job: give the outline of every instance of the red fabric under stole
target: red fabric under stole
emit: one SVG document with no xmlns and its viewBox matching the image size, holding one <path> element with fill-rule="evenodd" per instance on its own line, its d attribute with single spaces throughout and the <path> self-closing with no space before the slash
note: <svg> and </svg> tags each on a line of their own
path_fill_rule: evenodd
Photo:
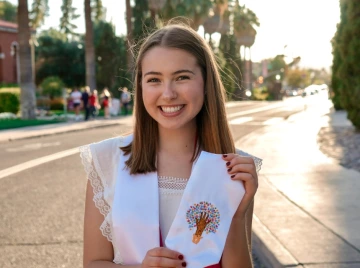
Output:
<svg viewBox="0 0 360 268">
<path fill-rule="evenodd" d="M 206 268 L 221 268 L 221 264 L 219 263 L 220 264 L 216 264 L 205 267 Z M 163 245 L 161 231 L 160 232 L 160 247 L 161 247 L 165 246 Z"/>
</svg>

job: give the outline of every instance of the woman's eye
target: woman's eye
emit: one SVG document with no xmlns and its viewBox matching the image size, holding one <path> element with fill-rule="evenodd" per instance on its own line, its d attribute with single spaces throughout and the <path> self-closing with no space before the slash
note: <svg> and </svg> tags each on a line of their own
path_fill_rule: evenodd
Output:
<svg viewBox="0 0 360 268">
<path fill-rule="evenodd" d="M 189 76 L 181 76 L 177 78 L 178 81 L 190 79 Z"/>
<path fill-rule="evenodd" d="M 153 83 L 161 81 L 157 78 L 151 78 L 146 81 L 149 83 Z"/>
</svg>

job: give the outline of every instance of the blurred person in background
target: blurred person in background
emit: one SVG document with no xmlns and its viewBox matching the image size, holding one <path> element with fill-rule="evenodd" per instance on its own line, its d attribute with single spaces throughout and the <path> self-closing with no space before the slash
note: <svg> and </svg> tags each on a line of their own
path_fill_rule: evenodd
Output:
<svg viewBox="0 0 360 268">
<path fill-rule="evenodd" d="M 96 89 L 95 88 L 91 94 L 90 93 L 89 102 L 89 109 L 90 115 L 92 119 L 96 119 L 95 118 L 98 113 L 98 110 L 100 105 L 99 104 L 98 98 L 98 94 Z"/>
<path fill-rule="evenodd" d="M 79 88 L 74 88 L 74 89 L 70 96 L 72 101 L 75 113 L 75 120 L 78 121 L 80 120 L 80 109 L 82 98 L 82 93 L 77 89 Z"/>
<path fill-rule="evenodd" d="M 107 87 L 105 87 L 102 94 L 103 96 L 102 104 L 104 111 L 104 115 L 105 119 L 109 119 L 110 118 L 110 114 L 111 98 L 111 94 Z"/>
<path fill-rule="evenodd" d="M 85 120 L 86 122 L 89 118 L 90 111 L 89 106 L 89 97 L 90 89 L 87 85 L 84 89 L 84 91 L 82 93 L 82 99 L 81 97 L 82 102 L 82 106 L 84 110 L 85 114 Z"/>
<path fill-rule="evenodd" d="M 124 113 L 126 116 L 129 112 L 129 107 L 131 99 L 130 93 L 128 92 L 128 88 L 126 87 L 124 87 L 121 95 L 121 103 L 123 110 L 124 108 Z"/>
</svg>

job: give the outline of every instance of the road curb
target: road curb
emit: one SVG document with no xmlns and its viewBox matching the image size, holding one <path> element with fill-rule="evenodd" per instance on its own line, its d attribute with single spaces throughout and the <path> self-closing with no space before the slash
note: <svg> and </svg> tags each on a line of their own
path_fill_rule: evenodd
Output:
<svg viewBox="0 0 360 268">
<path fill-rule="evenodd" d="M 295 258 L 283 245 L 270 231 L 260 220 L 255 214 L 253 214 L 252 233 L 252 249 L 256 256 L 259 260 L 261 264 L 268 268 L 296 267 L 302 267 L 304 266 L 295 259 Z M 304 111 L 300 111 L 291 115 L 283 121 L 288 122 L 295 121 L 304 116 Z M 250 136 L 247 135 L 236 141 L 237 144 L 247 143 L 246 142 Z M 263 130 L 262 128 L 250 134 L 254 135 L 257 131 L 261 133 Z"/>
<path fill-rule="evenodd" d="M 31 134 L 19 137 L 4 139 L 0 139 L 0 143 L 12 142 L 13 141 L 24 140 L 28 139 L 37 138 L 43 137 L 56 135 L 66 133 L 77 132 L 84 131 L 90 129 L 92 129 L 101 128 L 124 124 L 119 122 L 113 122 L 115 123 L 111 123 L 104 125 L 99 125 L 89 126 L 85 128 L 70 129 L 58 130 L 52 132 L 37 134 Z"/>
<path fill-rule="evenodd" d="M 260 220 L 259 220 L 254 213 L 253 217 L 252 234 L 252 244 L 253 250 L 255 254 L 263 265 L 268 268 L 294 267 L 303 266 L 296 261 L 296 260 L 291 254 L 280 242 Z"/>
</svg>

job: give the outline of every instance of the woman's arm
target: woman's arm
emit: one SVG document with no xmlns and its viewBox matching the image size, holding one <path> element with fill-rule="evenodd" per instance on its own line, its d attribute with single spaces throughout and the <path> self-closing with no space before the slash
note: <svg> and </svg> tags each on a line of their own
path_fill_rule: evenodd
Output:
<svg viewBox="0 0 360 268">
<path fill-rule="evenodd" d="M 112 261 L 114 257 L 112 244 L 103 236 L 101 232 L 100 227 L 104 219 L 104 217 L 96 207 L 93 198 L 94 196 L 93 189 L 89 180 L 88 180 L 86 192 L 85 210 L 84 223 L 84 236 L 83 267 L 86 268 L 106 267 L 110 268 L 116 266 Z"/>
<path fill-rule="evenodd" d="M 251 229 L 252 221 L 253 205 L 253 201 L 248 209 L 244 218 L 238 218 L 240 217 L 233 218 L 227 238 L 222 258 L 221 264 L 222 268 L 245 267 L 253 267 L 251 255 Z"/>
<path fill-rule="evenodd" d="M 242 267 L 253 267 L 251 255 L 251 233 L 254 204 L 254 196 L 258 187 L 258 178 L 255 164 L 253 159 L 249 157 L 244 157 L 234 154 L 227 155 L 223 155 L 223 159 L 228 162 L 226 164 L 231 179 L 240 181 L 244 184 L 245 193 L 233 218 L 227 238 L 221 263 L 223 268 Z"/>
<path fill-rule="evenodd" d="M 87 184 L 85 207 L 84 228 L 84 241 L 83 264 L 83 268 L 114 268 L 119 266 L 113 263 L 113 248 L 111 242 L 108 241 L 106 237 L 103 236 L 101 232 L 100 227 L 104 219 L 104 217 L 96 207 L 93 198 L 94 195 L 92 187 L 89 180 Z M 141 267 L 139 266 L 120 266 L 124 268 L 129 267 Z"/>
<path fill-rule="evenodd" d="M 254 207 L 254 200 L 253 200 L 248 209 L 246 213 L 245 219 L 246 221 L 246 227 L 247 241 L 249 246 L 250 252 L 251 254 L 252 248 L 252 223 Z"/>
</svg>

